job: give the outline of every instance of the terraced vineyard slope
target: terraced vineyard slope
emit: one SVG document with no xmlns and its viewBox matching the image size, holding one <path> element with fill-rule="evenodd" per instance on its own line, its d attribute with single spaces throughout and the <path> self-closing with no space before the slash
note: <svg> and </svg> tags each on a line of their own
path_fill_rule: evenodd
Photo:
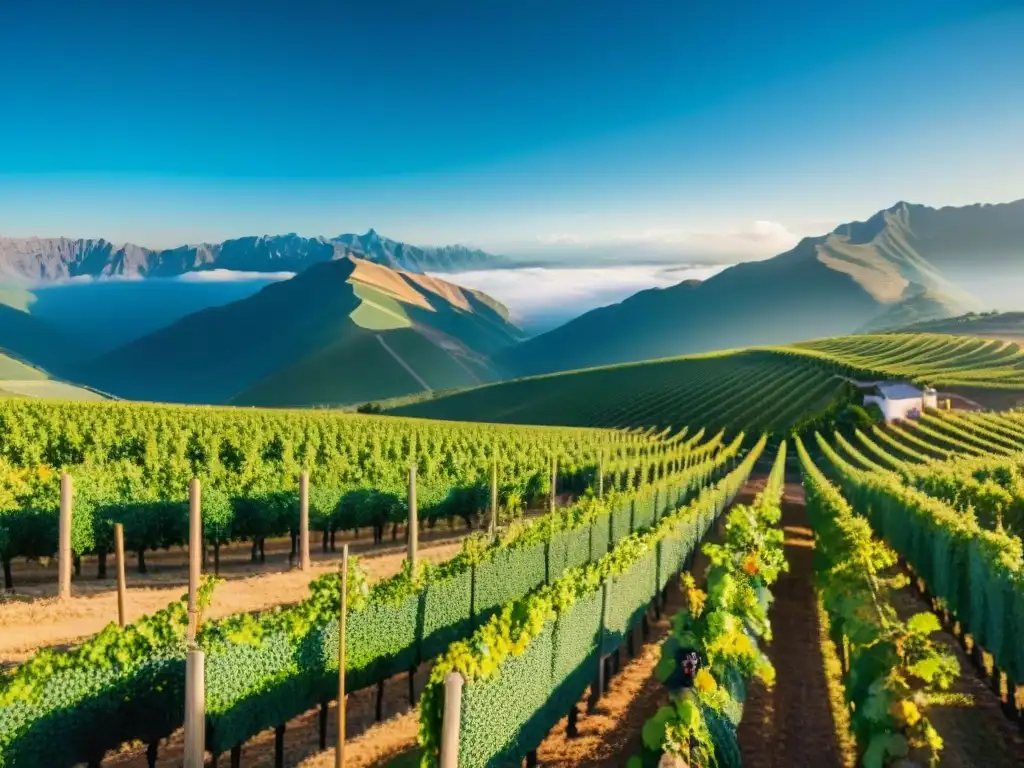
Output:
<svg viewBox="0 0 1024 768">
<path fill-rule="evenodd" d="M 906 379 L 919 383 L 947 387 L 976 387 L 986 389 L 1024 390 L 1024 352 L 1018 344 L 995 339 L 985 339 L 937 334 L 889 334 L 840 337 L 793 345 L 792 349 L 812 354 L 822 355 L 827 362 L 845 366 L 855 375 Z"/>
<path fill-rule="evenodd" d="M 1001 403 L 1024 398 L 1024 352 L 1015 342 L 931 334 L 887 334 L 840 337 L 782 347 L 762 347 L 599 368 L 528 378 L 480 387 L 393 408 L 393 414 L 444 419 L 607 427 L 698 424 L 714 429 L 778 432 L 797 431 L 817 422 L 823 423 L 846 402 L 855 398 L 846 380 L 898 379 L 936 386 L 954 393 L 962 392 L 985 404 L 987 397 Z"/>
</svg>

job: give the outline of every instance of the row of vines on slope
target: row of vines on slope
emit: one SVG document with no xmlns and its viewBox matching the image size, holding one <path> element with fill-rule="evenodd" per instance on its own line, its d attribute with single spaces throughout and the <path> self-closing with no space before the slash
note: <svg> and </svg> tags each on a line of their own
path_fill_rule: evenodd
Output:
<svg viewBox="0 0 1024 768">
<path fill-rule="evenodd" d="M 1011 457 L 997 456 L 993 457 L 961 457 L 945 462 L 926 465 L 903 465 L 897 468 L 904 483 L 918 489 L 966 514 L 974 515 L 983 528 L 996 531 L 1003 530 L 1018 536 L 1024 531 L 1024 456 Z"/>
<path fill-rule="evenodd" d="M 0 458 L 19 468 L 43 465 L 58 467 L 128 461 L 156 474 L 156 481 L 183 471 L 183 481 L 202 473 L 227 491 L 244 490 L 265 475 L 293 476 L 302 468 L 309 469 L 315 482 L 323 478 L 385 485 L 392 476 L 400 480 L 402 472 L 394 465 L 414 453 L 421 457 L 423 474 L 461 475 L 495 448 L 502 449 L 511 462 L 520 454 L 546 456 L 552 449 L 591 450 L 598 446 L 619 445 L 635 457 L 639 449 L 660 442 L 655 435 L 594 430 L 447 423 L 334 413 L 277 411 L 123 403 L 66 403 L 30 400 L 1 400 L 0 405 Z"/>
<path fill-rule="evenodd" d="M 804 415 L 827 411 L 834 400 L 846 398 L 847 385 L 816 358 L 805 355 L 779 355 L 773 349 L 722 353 L 599 368 L 565 375 L 527 378 L 479 388 L 394 409 L 396 413 L 437 418 L 466 418 L 483 417 L 543 424 L 571 424 L 604 427 L 699 424 L 713 430 L 744 431 L 754 435 L 762 431 L 785 432 Z M 768 399 L 751 397 L 752 390 L 771 394 Z"/>
<path fill-rule="evenodd" d="M 891 571 L 897 562 L 894 552 L 874 537 L 868 522 L 854 514 L 849 504 L 815 465 L 800 442 L 797 446 L 803 470 L 808 512 L 815 537 L 815 576 L 819 595 L 828 618 L 829 634 L 842 658 L 847 702 L 850 706 L 852 730 L 860 750 L 863 768 L 885 768 L 907 760 L 916 765 L 933 765 L 939 760 L 943 741 L 928 718 L 928 708 L 944 700 L 943 692 L 949 689 L 960 670 L 956 658 L 932 642 L 930 636 L 942 628 L 932 612 L 922 612 L 901 622 L 891 602 L 891 592 L 906 586 L 907 578 Z"/>
<path fill-rule="evenodd" d="M 875 531 L 906 561 L 972 638 L 995 658 L 995 663 L 1008 677 L 1011 688 L 1024 679 L 1024 546 L 1019 538 L 998 526 L 991 530 L 982 526 L 970 510 L 962 512 L 916 488 L 905 485 L 896 473 L 880 472 L 871 473 L 858 470 L 822 441 L 845 494 L 857 511 L 866 517 Z"/>
<path fill-rule="evenodd" d="M 683 568 L 714 521 L 744 484 L 767 442 L 763 436 L 740 465 L 713 488 L 705 489 L 694 502 L 648 523 L 620 540 L 607 555 L 588 564 L 566 570 L 562 576 L 537 591 L 509 602 L 468 640 L 454 643 L 434 667 L 420 705 L 420 741 L 424 748 L 423 766 L 435 766 L 439 760 L 446 676 L 454 672 L 463 678 L 457 765 L 471 768 L 513 761 L 536 749 L 552 726 L 577 703 L 591 681 L 602 656 L 615 650 L 672 577 Z"/>
<path fill-rule="evenodd" d="M 686 607 L 672 618 L 672 633 L 662 647 L 661 658 L 654 673 L 670 692 L 670 703 L 662 708 L 645 724 L 642 734 L 642 753 L 631 758 L 626 768 L 652 768 L 665 765 L 666 754 L 674 764 L 698 768 L 740 768 L 736 729 L 741 719 L 748 681 L 756 677 L 769 686 L 774 682 L 774 667 L 758 646 L 760 641 L 771 642 L 772 636 L 768 612 L 771 601 L 770 588 L 788 567 L 784 554 L 780 503 L 785 477 L 786 443 L 781 444 L 766 486 L 750 506 L 737 505 L 728 514 L 723 544 L 707 544 L 702 548 L 710 561 L 703 590 L 689 573 L 682 578 Z"/>
<path fill-rule="evenodd" d="M 12 403 L 0 402 L 0 549 L 7 589 L 12 587 L 10 563 L 15 557 L 46 558 L 55 554 L 60 469 L 68 470 L 76 484 L 72 547 L 76 555 L 97 554 L 102 577 L 116 522 L 124 524 L 128 551 L 136 552 L 143 571 L 145 551 L 184 544 L 188 480 L 198 476 L 204 484 L 207 543 L 215 548 L 230 541 L 295 536 L 298 522 L 297 485 L 301 468 L 311 472 L 311 524 L 327 538 L 335 531 L 371 526 L 379 533 L 385 524 L 405 521 L 408 466 L 416 463 L 420 507 L 427 524 L 439 517 L 462 517 L 468 522 L 486 505 L 491 469 L 497 465 L 502 503 L 512 511 L 545 498 L 550 490 L 550 463 L 555 459 L 562 490 L 579 494 L 602 466 L 608 487 L 629 487 L 634 475 L 654 477 L 692 457 L 698 459 L 716 449 L 716 438 L 698 446 L 701 435 L 631 435 L 594 431 L 444 425 L 352 416 L 285 414 L 163 406 Z M 128 424 L 115 427 L 122 416 Z"/>
<path fill-rule="evenodd" d="M 346 690 L 357 690 L 416 667 L 480 625 L 503 603 L 558 577 L 564 570 L 601 558 L 614 544 L 653 521 L 667 505 L 673 505 L 726 468 L 742 445 L 742 437 L 698 463 L 630 491 L 612 491 L 600 500 L 591 496 L 532 521 L 513 524 L 494 541 L 480 534 L 467 539 L 460 554 L 444 564 L 405 571 L 370 587 L 354 572 L 346 639 Z M 68 765 L 83 760 L 99 760 L 107 750 L 136 739 L 152 743 L 180 726 L 183 717 L 184 611 L 175 606 L 124 630 L 113 627 L 71 652 L 45 651 L 0 680 L 0 766 Z M 303 603 L 254 616 L 242 615 L 204 624 L 198 641 L 207 653 L 207 743 L 216 755 L 266 728 L 278 725 L 337 695 L 337 615 L 340 599 L 337 577 L 325 576 L 311 584 L 311 597 Z M 55 727 L 63 738 L 52 739 Z"/>
</svg>

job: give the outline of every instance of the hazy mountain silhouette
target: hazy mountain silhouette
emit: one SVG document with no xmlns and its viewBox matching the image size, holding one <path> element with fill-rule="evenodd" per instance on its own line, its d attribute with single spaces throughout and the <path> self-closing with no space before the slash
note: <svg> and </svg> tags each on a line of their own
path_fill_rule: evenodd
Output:
<svg viewBox="0 0 1024 768">
<path fill-rule="evenodd" d="M 827 235 L 803 239 L 794 249 L 768 260 L 736 265 L 697 285 L 687 284 L 639 293 L 618 304 L 594 310 L 562 326 L 502 352 L 496 360 L 517 376 L 758 344 L 778 344 L 863 330 L 877 330 L 954 315 L 984 306 L 996 297 L 990 292 L 965 290 L 964 284 L 980 284 L 978 276 L 999 274 L 1002 285 L 1019 286 L 1024 275 L 1024 204 L 1023 200 L 1008 204 L 934 209 L 902 202 L 863 221 L 841 225 Z"/>
</svg>

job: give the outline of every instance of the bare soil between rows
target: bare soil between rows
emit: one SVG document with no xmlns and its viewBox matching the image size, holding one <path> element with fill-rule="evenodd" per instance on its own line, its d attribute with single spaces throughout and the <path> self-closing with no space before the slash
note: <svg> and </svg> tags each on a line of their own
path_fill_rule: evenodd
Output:
<svg viewBox="0 0 1024 768">
<path fill-rule="evenodd" d="M 51 597 L 25 602 L 13 601 L 0 605 L 0 666 L 21 663 L 41 647 L 67 647 L 95 634 L 108 624 L 117 621 L 117 594 L 102 583 L 81 579 L 73 584 L 74 597 L 65 604 Z M 309 583 L 322 575 L 337 570 L 342 552 L 317 554 L 309 571 L 303 572 L 287 565 L 287 541 L 282 554 L 273 559 L 269 551 L 267 564 L 233 572 L 215 589 L 212 603 L 206 615 L 215 618 L 297 603 L 309 596 Z M 161 583 L 158 579 L 148 579 L 142 587 L 129 574 L 126 601 L 127 619 L 130 623 L 164 608 L 187 593 L 187 583 L 177 584 L 181 577 L 175 568 L 168 580 L 175 586 L 154 586 Z M 393 575 L 400 570 L 408 552 L 403 542 L 373 546 L 370 539 L 353 549 L 371 582 Z M 429 533 L 421 538 L 420 555 L 427 560 L 439 562 L 458 554 L 466 530 Z"/>
<path fill-rule="evenodd" d="M 773 590 L 774 601 L 770 610 L 773 640 L 765 649 L 776 669 L 776 683 L 770 690 L 756 680 L 751 684 L 738 734 L 743 764 L 749 768 L 774 768 L 802 766 L 809 768 L 851 768 L 855 760 L 849 735 L 837 724 L 830 703 L 835 691 L 829 686 L 827 657 L 813 578 L 813 535 L 808 525 L 803 488 L 798 482 L 786 483 L 782 504 L 782 524 L 785 534 L 785 554 L 790 569 L 781 575 Z"/>
<path fill-rule="evenodd" d="M 989 768 L 1019 768 L 1024 765 L 1024 738 L 1018 728 L 1004 715 L 999 698 L 978 674 L 960 643 L 952 634 L 944 630 L 931 637 L 944 649 L 956 656 L 960 666 L 960 673 L 950 692 L 965 697 L 964 703 L 935 706 L 928 709 L 928 715 L 944 742 L 940 763 L 941 768 L 973 768 L 980 765 Z M 906 620 L 916 614 L 933 610 L 928 601 L 910 584 L 893 595 L 893 605 L 901 619 Z"/>
<path fill-rule="evenodd" d="M 837 727 L 829 701 L 836 694 L 829 686 L 816 597 L 812 577 L 813 539 L 807 525 L 802 486 L 797 483 L 786 483 L 782 523 L 786 530 L 786 552 L 791 568 L 776 585 L 771 617 L 775 638 L 768 650 L 779 674 L 775 687 L 769 691 L 756 682 L 749 692 L 739 736 L 744 765 L 756 768 L 803 766 L 810 768 L 849 768 L 855 762 L 848 735 Z M 556 725 L 538 751 L 538 765 L 554 768 L 622 768 L 631 756 L 640 752 L 643 725 L 668 701 L 667 692 L 653 674 L 660 656 L 661 643 L 669 633 L 671 616 L 682 607 L 677 579 L 673 581 L 663 619 L 652 623 L 650 638 L 637 655 L 622 666 L 621 672 L 611 679 L 608 692 L 593 715 L 580 715 L 577 738 L 566 737 L 567 717 Z M 748 504 L 764 486 L 766 477 L 752 478 L 735 501 Z M 701 579 L 707 563 L 701 554 L 695 561 L 693 573 Z M 711 539 L 719 539 L 720 530 Z"/>
<path fill-rule="evenodd" d="M 86 557 L 82 576 L 73 580 L 71 601 L 62 604 L 56 598 L 57 567 L 53 562 L 47 566 L 21 561 L 15 567 L 16 594 L 0 598 L 0 669 L 22 663 L 42 647 L 67 648 L 95 634 L 118 619 L 116 577 L 111 557 L 107 579 L 95 579 L 95 559 Z M 389 528 L 381 544 L 374 544 L 369 528 L 357 539 L 351 534 L 336 537 L 336 551 L 322 552 L 319 534 L 313 536 L 311 551 L 312 569 L 300 572 L 290 559 L 290 539 L 268 540 L 265 548 L 266 562 L 251 562 L 249 543 L 238 544 L 222 549 L 220 577 L 224 582 L 216 587 L 212 603 L 205 615 L 210 619 L 294 604 L 309 596 L 308 583 L 339 568 L 343 543 L 347 543 L 372 583 L 399 572 L 408 551 L 403 527 L 394 541 Z M 147 554 L 148 574 L 141 575 L 127 569 L 126 615 L 128 624 L 155 612 L 182 598 L 187 591 L 187 553 L 175 550 Z M 478 528 L 467 529 L 462 520 L 443 521 L 421 533 L 419 551 L 422 558 L 436 563 L 449 559 L 460 551 L 462 539 Z M 559 505 L 572 503 L 572 495 L 560 496 Z M 534 517 L 542 512 L 530 511 L 526 517 Z"/>
</svg>

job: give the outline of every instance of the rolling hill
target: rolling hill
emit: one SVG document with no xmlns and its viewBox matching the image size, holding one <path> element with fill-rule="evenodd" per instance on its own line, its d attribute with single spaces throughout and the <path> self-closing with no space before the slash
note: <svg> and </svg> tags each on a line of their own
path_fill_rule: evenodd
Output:
<svg viewBox="0 0 1024 768">
<path fill-rule="evenodd" d="M 964 335 L 983 338 L 999 339 L 1016 342 L 1024 342 L 1024 312 L 992 312 L 988 313 L 971 313 L 955 317 L 912 324 L 900 329 L 901 332 L 936 333 L 955 335 Z"/>
<path fill-rule="evenodd" d="M 595 310 L 500 354 L 498 362 L 519 376 L 753 345 L 780 345 L 814 337 L 893 329 L 910 323 L 948 317 L 981 307 L 995 295 L 987 291 L 976 296 L 962 287 L 963 274 L 993 272 L 1021 279 L 1024 275 L 1024 204 L 1023 200 L 1003 205 L 934 209 L 902 202 L 863 221 L 842 225 L 827 235 L 804 239 L 793 249 L 769 260 L 736 265 L 697 285 L 687 284 L 641 292 L 620 303 Z"/>
<path fill-rule="evenodd" d="M 46 373 L 6 354 L 0 353 L 0 397 L 38 397 L 67 400 L 90 401 L 98 401 L 106 399 L 103 395 L 69 383 L 53 379 Z"/>
<path fill-rule="evenodd" d="M 104 399 L 102 395 L 52 378 L 48 371 L 63 370 L 74 361 L 91 354 L 93 349 L 88 342 L 64 333 L 50 324 L 29 314 L 35 299 L 31 293 L 21 288 L 0 288 L 0 396 L 46 397 L 81 400 Z"/>
<path fill-rule="evenodd" d="M 72 378 L 124 398 L 189 403 L 226 403 L 267 406 L 339 405 L 430 390 L 470 386 L 498 378 L 490 358 L 496 351 L 521 339 L 520 331 L 508 321 L 505 308 L 486 295 L 424 275 L 391 269 L 362 259 L 348 257 L 313 266 L 290 280 L 268 285 L 256 294 L 229 304 L 200 311 L 78 367 Z"/>
<path fill-rule="evenodd" d="M 1024 402 L 1024 349 L 1002 341 L 929 334 L 884 334 L 837 337 L 787 346 L 759 347 L 537 376 L 483 386 L 388 409 L 394 415 L 439 419 L 576 426 L 617 427 L 700 425 L 716 429 L 783 432 L 810 423 L 847 397 L 849 380 L 897 379 L 938 386 L 950 393 L 969 392 L 1002 405 Z"/>
<path fill-rule="evenodd" d="M 10 305 L 0 296 L 0 352 L 21 361 L 27 361 L 30 365 L 52 371 L 63 370 L 72 362 L 89 356 L 94 351 L 88 342 L 65 332 L 19 308 L 9 294 Z"/>
</svg>

